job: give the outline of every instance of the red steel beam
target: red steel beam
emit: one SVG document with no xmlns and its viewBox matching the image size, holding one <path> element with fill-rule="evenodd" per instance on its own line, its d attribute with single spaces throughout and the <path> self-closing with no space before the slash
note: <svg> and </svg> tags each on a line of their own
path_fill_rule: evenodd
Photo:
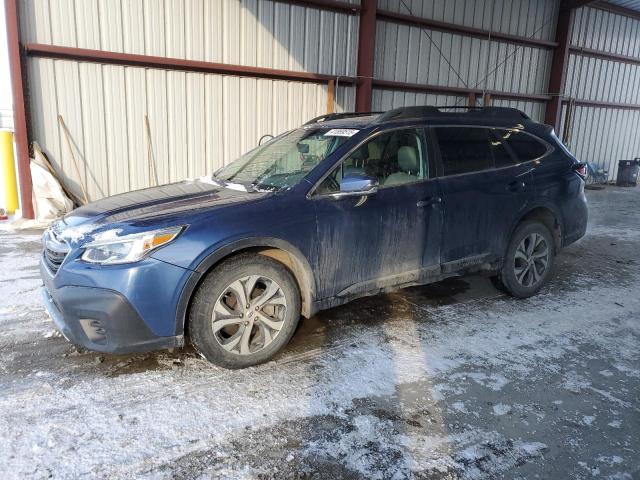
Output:
<svg viewBox="0 0 640 480">
<path fill-rule="evenodd" d="M 323 74 L 236 65 L 192 60 L 115 52 L 30 43 L 25 45 L 24 49 L 27 55 L 39 57 L 62 59 L 76 61 L 137 67 L 230 75 L 249 77 L 325 84 L 330 80 L 335 80 L 336 76 Z M 354 85 L 356 78 L 339 76 L 340 84 Z"/>
<path fill-rule="evenodd" d="M 606 60 L 619 62 L 640 65 L 640 58 L 626 55 L 613 53 L 587 48 L 572 45 L 570 48 L 570 52 L 573 54 L 579 55 Z"/>
<path fill-rule="evenodd" d="M 333 0 L 274 0 L 283 3 L 292 4 L 311 8 L 315 8 L 323 10 L 335 11 L 339 13 L 343 13 L 353 15 L 358 13 L 361 9 L 360 5 L 356 4 L 351 4 L 343 1 Z"/>
<path fill-rule="evenodd" d="M 573 105 L 598 108 L 606 108 L 628 110 L 640 110 L 640 104 L 634 104 L 614 102 L 599 101 L 591 100 L 580 99 L 570 100 Z M 570 101 L 564 99 L 562 103 L 567 103 Z"/>
<path fill-rule="evenodd" d="M 359 24 L 358 41 L 357 74 L 358 78 L 356 90 L 356 112 L 362 112 L 371 111 L 372 97 L 372 86 L 374 66 L 377 0 L 362 0 Z"/>
<path fill-rule="evenodd" d="M 564 87 L 568 62 L 570 42 L 574 21 L 574 14 L 575 10 L 563 8 L 562 4 L 558 16 L 556 31 L 556 41 L 558 44 L 553 54 L 550 74 L 548 91 L 551 93 L 552 97 L 547 104 L 545 115 L 545 123 L 554 127 L 557 133 L 559 131 L 561 118 L 561 103 Z"/>
<path fill-rule="evenodd" d="M 491 31 L 482 29 L 443 22 L 385 10 L 377 10 L 377 18 L 380 20 L 399 24 L 416 26 L 434 30 L 457 34 L 484 39 L 489 38 L 509 43 L 547 49 L 553 48 L 557 46 L 557 42 L 549 41 Z"/>
<path fill-rule="evenodd" d="M 423 93 L 433 93 L 465 96 L 474 95 L 479 98 L 485 93 L 490 94 L 492 98 L 510 99 L 517 100 L 537 102 L 545 102 L 551 99 L 550 95 L 530 94 L 489 90 L 474 89 L 463 87 L 457 87 L 434 85 L 420 84 L 400 82 L 374 79 L 372 83 L 374 88 L 386 90 L 405 91 L 409 91 Z"/>
<path fill-rule="evenodd" d="M 17 5 L 17 0 L 5 0 L 5 12 L 11 82 L 13 99 L 14 131 L 17 154 L 19 183 L 20 187 L 20 205 L 23 218 L 31 219 L 35 218 L 32 200 L 32 182 L 30 168 L 29 145 L 27 123 L 27 118 L 19 38 L 19 21 Z"/>
<path fill-rule="evenodd" d="M 580 8 L 595 3 L 595 0 L 562 0 L 561 3 L 561 8 L 565 10 L 570 10 Z"/>
</svg>

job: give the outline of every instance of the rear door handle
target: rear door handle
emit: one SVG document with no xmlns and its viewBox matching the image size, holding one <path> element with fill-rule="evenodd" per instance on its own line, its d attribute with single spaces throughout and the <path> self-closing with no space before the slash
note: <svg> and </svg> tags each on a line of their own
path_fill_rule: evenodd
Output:
<svg viewBox="0 0 640 480">
<path fill-rule="evenodd" d="M 425 208 L 429 206 L 434 206 L 441 203 L 442 201 L 441 197 L 433 197 L 428 199 L 420 201 L 417 202 L 417 207 L 420 208 Z"/>
<path fill-rule="evenodd" d="M 508 184 L 507 188 L 509 191 L 516 192 L 524 190 L 526 186 L 525 182 L 518 180 L 519 181 L 514 181 Z"/>
</svg>

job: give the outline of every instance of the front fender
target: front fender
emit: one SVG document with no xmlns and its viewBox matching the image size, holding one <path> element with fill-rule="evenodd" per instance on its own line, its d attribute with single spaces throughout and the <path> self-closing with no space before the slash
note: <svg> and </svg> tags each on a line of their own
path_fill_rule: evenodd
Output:
<svg viewBox="0 0 640 480">
<path fill-rule="evenodd" d="M 229 240 L 222 245 L 213 246 L 203 260 L 192 269 L 192 273 L 182 290 L 177 310 L 176 323 L 179 334 L 183 333 L 189 304 L 192 297 L 200 283 L 209 271 L 225 259 L 238 253 L 251 249 L 274 249 L 282 251 L 289 255 L 293 260 L 291 269 L 300 287 L 302 299 L 302 315 L 308 318 L 315 313 L 316 289 L 316 282 L 309 262 L 300 250 L 285 240 L 272 237 L 246 237 L 239 239 Z"/>
</svg>

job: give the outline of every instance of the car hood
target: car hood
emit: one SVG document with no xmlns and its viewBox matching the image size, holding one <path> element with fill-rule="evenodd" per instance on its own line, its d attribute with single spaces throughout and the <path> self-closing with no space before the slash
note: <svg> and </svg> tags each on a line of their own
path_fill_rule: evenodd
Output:
<svg viewBox="0 0 640 480">
<path fill-rule="evenodd" d="M 85 242 L 91 235 L 109 228 L 128 226 L 142 223 L 147 225 L 155 220 L 159 223 L 162 219 L 182 216 L 227 205 L 261 200 L 271 192 L 248 192 L 222 187 L 206 181 L 185 181 L 121 194 L 105 198 L 76 209 L 54 224 L 51 228 L 62 238 L 70 243 Z"/>
</svg>

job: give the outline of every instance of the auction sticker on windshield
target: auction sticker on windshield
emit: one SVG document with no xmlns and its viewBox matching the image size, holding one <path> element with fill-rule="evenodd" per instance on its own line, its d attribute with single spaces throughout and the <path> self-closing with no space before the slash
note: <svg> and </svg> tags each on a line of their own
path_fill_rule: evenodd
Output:
<svg viewBox="0 0 640 480">
<path fill-rule="evenodd" d="M 335 136 L 350 137 L 356 134 L 360 130 L 354 129 L 332 129 L 330 130 L 323 135 L 326 136 Z"/>
</svg>

